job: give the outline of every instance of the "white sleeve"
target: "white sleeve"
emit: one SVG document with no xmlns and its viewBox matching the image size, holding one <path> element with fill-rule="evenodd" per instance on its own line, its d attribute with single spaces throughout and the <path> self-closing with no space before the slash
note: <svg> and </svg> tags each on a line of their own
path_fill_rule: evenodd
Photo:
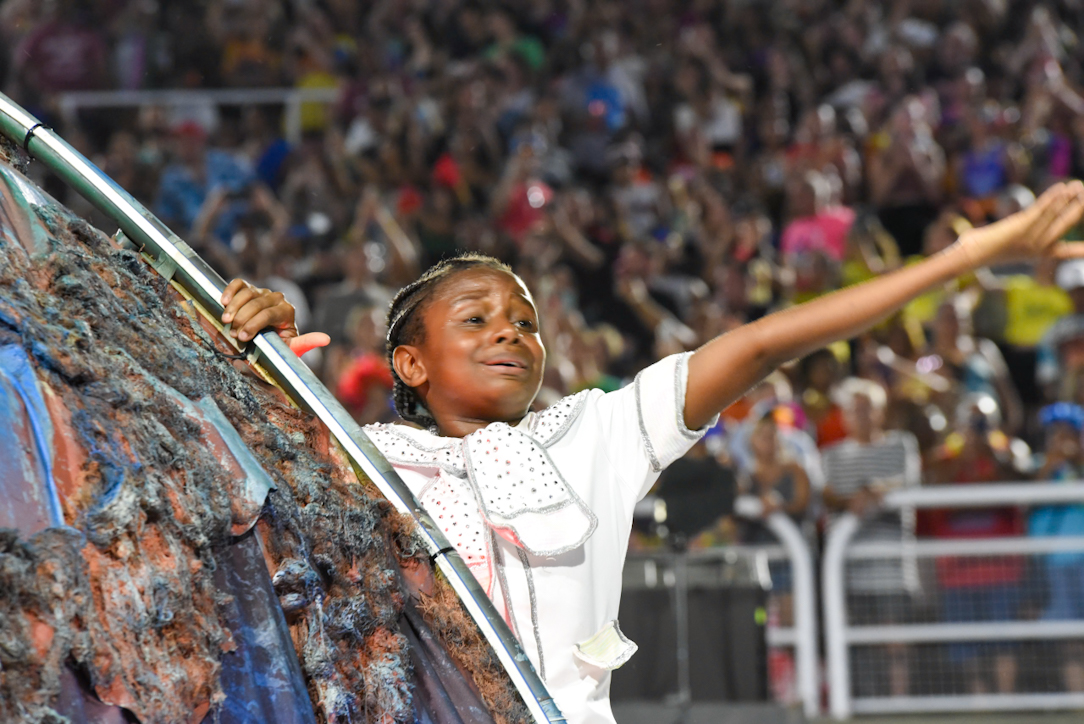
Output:
<svg viewBox="0 0 1084 724">
<path fill-rule="evenodd" d="M 718 415 L 700 430 L 690 430 L 684 423 L 684 408 L 688 369 L 687 363 L 690 352 L 667 357 L 641 371 L 633 383 L 620 390 L 603 395 L 597 400 L 600 419 L 600 441 L 607 455 L 621 477 L 622 488 L 633 493 L 633 503 L 644 496 L 663 469 L 684 455 L 717 421 Z"/>
</svg>

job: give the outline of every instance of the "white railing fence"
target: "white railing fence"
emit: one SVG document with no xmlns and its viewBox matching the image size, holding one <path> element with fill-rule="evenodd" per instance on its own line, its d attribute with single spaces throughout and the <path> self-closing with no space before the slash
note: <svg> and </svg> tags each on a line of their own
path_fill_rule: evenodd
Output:
<svg viewBox="0 0 1084 724">
<path fill-rule="evenodd" d="M 302 108 L 305 103 L 334 103 L 339 97 L 339 90 L 334 88 L 251 88 L 247 89 L 190 89 L 88 91 L 61 93 L 58 98 L 58 104 L 62 118 L 69 124 L 74 121 L 80 108 L 134 108 L 154 106 L 179 109 L 212 106 L 280 105 L 284 107 L 284 134 L 287 141 L 294 144 L 302 138 Z"/>
<path fill-rule="evenodd" d="M 860 646 L 944 644 L 955 646 L 995 645 L 990 642 L 1026 642 L 1084 640 L 1084 620 L 1005 620 L 878 623 L 874 625 L 851 624 L 848 607 L 846 564 L 853 561 L 894 560 L 912 556 L 921 563 L 933 559 L 971 560 L 1020 559 L 1026 556 L 1084 552 L 1084 537 L 1010 537 L 979 539 L 921 539 L 905 546 L 894 542 L 853 542 L 863 523 L 849 512 L 841 517 L 828 533 L 822 564 L 823 601 L 830 715 L 837 719 L 848 719 L 854 714 L 982 711 L 987 710 L 1038 710 L 1084 708 L 1084 693 L 1063 691 L 920 695 L 856 696 L 852 690 L 851 649 Z M 1084 503 L 1084 483 L 1020 483 L 940 486 L 895 490 L 884 497 L 881 510 L 920 509 L 971 509 Z"/>
<path fill-rule="evenodd" d="M 817 622 L 817 600 L 814 563 L 810 548 L 799 526 L 786 513 L 776 512 L 764 517 L 761 501 L 754 496 L 738 496 L 735 505 L 735 513 L 744 518 L 761 520 L 779 541 L 782 555 L 789 562 L 793 584 L 793 627 L 768 627 L 767 642 L 770 647 L 793 647 L 795 655 L 795 674 L 798 698 L 806 717 L 812 718 L 818 715 L 820 710 Z"/>
</svg>

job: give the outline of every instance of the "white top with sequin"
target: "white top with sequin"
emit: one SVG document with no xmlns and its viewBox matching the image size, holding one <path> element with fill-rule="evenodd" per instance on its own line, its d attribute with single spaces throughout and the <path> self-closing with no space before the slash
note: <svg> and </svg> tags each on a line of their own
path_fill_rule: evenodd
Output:
<svg viewBox="0 0 1084 724">
<path fill-rule="evenodd" d="M 616 627 L 623 569 L 635 503 L 647 493 L 663 468 L 679 458 L 706 432 L 687 429 L 683 418 L 688 354 L 666 357 L 638 374 L 633 384 L 608 394 L 592 389 L 568 397 L 512 427 L 497 422 L 460 440 L 402 425 L 369 425 L 365 430 L 454 545 L 510 625 L 568 721 L 577 724 L 613 723 L 609 700 L 610 671 L 625 663 L 636 648 Z"/>
</svg>

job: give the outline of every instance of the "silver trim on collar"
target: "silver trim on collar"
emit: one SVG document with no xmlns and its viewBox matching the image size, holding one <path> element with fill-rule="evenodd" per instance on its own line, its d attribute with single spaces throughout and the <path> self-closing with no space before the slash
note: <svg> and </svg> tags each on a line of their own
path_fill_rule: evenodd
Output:
<svg viewBox="0 0 1084 724">
<path fill-rule="evenodd" d="M 532 625 L 538 654 L 539 668 L 538 674 L 544 683 L 546 679 L 545 667 L 537 609 L 537 600 L 533 578 L 533 573 L 527 553 L 523 549 L 517 548 L 518 556 L 524 568 L 527 582 L 530 602 Z"/>
<path fill-rule="evenodd" d="M 506 609 L 510 626 L 516 638 L 522 643 L 523 639 L 515 615 L 505 570 L 504 555 L 500 548 L 500 543 L 496 538 L 496 534 L 491 530 L 489 531 L 494 557 L 495 567 L 497 571 L 498 584 L 502 592 L 502 596 Z"/>
</svg>

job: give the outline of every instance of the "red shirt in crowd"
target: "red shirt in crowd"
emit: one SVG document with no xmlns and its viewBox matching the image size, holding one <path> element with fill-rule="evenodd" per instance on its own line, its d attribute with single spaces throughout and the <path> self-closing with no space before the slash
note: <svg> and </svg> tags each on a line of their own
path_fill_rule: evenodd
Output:
<svg viewBox="0 0 1084 724">
<path fill-rule="evenodd" d="M 392 375 L 384 357 L 373 352 L 366 352 L 352 359 L 339 377 L 336 392 L 339 399 L 352 413 L 356 414 L 365 409 L 374 386 L 381 390 L 391 390 L 393 386 Z"/>
<path fill-rule="evenodd" d="M 929 510 L 919 518 L 919 533 L 941 539 L 973 539 L 1018 536 L 1024 533 L 1023 518 L 1016 507 L 962 510 Z M 943 588 L 974 588 L 1018 583 L 1022 578 L 1024 561 L 1018 556 L 967 557 L 941 557 L 936 560 L 936 568 L 939 585 Z M 1001 466 L 990 457 L 978 457 L 950 481 L 955 484 L 984 483 L 994 482 L 1004 479 Z"/>
</svg>

